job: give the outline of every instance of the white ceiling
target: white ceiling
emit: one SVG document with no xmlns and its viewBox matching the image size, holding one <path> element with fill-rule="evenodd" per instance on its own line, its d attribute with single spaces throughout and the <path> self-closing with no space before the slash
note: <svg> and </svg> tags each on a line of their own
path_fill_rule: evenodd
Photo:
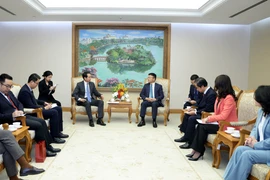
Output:
<svg viewBox="0 0 270 180">
<path fill-rule="evenodd" d="M 182 23 L 180 22 L 189 23 L 204 23 L 227 24 L 250 24 L 266 18 L 270 17 L 270 1 L 267 0 L 261 4 L 246 11 L 232 18 L 229 17 L 233 15 L 262 1 L 263 0 L 218 0 L 223 2 L 210 11 L 204 11 L 202 14 L 202 8 L 200 12 L 176 10 L 152 10 L 144 11 L 136 9 L 132 10 L 128 9 L 123 11 L 119 10 L 101 9 L 100 10 L 83 8 L 77 9 L 46 9 L 41 5 L 37 6 L 38 10 L 34 8 L 24 1 L 30 1 L 28 0 L 0 0 L 0 6 L 16 15 L 13 15 L 0 8 L 0 21 L 91 21 L 106 22 L 110 21 L 117 22 L 163 22 Z M 29 0 L 34 2 L 37 0 Z M 209 0 L 212 1 L 219 1 L 217 0 Z"/>
</svg>

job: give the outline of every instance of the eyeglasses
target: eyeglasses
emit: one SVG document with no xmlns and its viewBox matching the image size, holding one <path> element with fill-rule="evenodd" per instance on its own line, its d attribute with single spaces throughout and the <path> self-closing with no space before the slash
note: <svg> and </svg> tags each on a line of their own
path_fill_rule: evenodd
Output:
<svg viewBox="0 0 270 180">
<path fill-rule="evenodd" d="M 13 88 L 13 85 L 8 85 L 1 83 L 3 85 L 7 88 L 11 88 L 9 89 Z"/>
</svg>

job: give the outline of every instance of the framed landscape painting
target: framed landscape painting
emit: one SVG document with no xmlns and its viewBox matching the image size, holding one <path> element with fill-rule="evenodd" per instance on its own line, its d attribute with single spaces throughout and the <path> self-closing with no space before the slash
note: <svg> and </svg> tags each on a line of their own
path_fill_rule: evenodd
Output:
<svg viewBox="0 0 270 180">
<path fill-rule="evenodd" d="M 119 83 L 123 83 L 127 87 L 129 91 L 135 91 L 139 90 L 143 87 L 144 79 L 148 77 L 148 73 L 153 72 L 157 74 L 157 77 L 165 78 L 169 78 L 169 69 L 170 57 L 169 53 L 170 49 L 170 24 L 162 25 L 122 24 L 79 24 L 73 23 L 73 77 L 80 76 L 85 71 L 90 71 L 93 77 L 98 78 L 98 89 L 110 90 Z"/>
</svg>

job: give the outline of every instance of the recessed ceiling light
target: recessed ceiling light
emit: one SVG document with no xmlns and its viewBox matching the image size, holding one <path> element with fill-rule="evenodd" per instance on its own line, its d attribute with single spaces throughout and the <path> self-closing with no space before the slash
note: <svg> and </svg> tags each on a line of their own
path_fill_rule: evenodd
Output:
<svg viewBox="0 0 270 180">
<path fill-rule="evenodd" d="M 195 10 L 200 8 L 210 0 L 172 0 L 160 1 L 162 0 L 154 1 L 138 0 L 134 1 L 120 0 L 102 0 L 98 1 L 82 0 L 37 0 L 47 8 L 133 8 L 154 9 L 193 9 Z"/>
</svg>

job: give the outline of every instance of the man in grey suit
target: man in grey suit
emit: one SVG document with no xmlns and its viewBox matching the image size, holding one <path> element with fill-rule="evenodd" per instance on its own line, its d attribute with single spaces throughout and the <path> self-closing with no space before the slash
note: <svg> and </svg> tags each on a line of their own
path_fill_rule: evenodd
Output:
<svg viewBox="0 0 270 180">
<path fill-rule="evenodd" d="M 10 131 L 0 129 L 0 154 L 3 154 L 3 160 L 7 173 L 8 176 L 10 180 L 17 180 L 19 179 L 17 175 L 18 171 L 16 165 L 16 161 L 18 162 L 21 168 L 20 171 L 20 176 L 25 176 L 35 174 L 39 174 L 45 171 L 44 169 L 40 169 L 30 165 L 26 160 L 24 157 L 24 153 L 16 141 L 14 137 Z"/>
<path fill-rule="evenodd" d="M 77 105 L 81 106 L 85 106 L 86 110 L 89 120 L 89 126 L 94 127 L 94 124 L 91 110 L 91 106 L 97 106 L 98 108 L 98 117 L 97 124 L 104 126 L 106 125 L 102 120 L 104 112 L 104 101 L 103 103 L 104 96 L 98 92 L 93 82 L 91 82 L 91 76 L 90 72 L 83 72 L 82 76 L 83 80 L 77 84 L 73 92 L 72 96 L 75 97 L 76 101 L 77 101 Z M 94 99 L 96 98 L 94 97 L 99 97 L 102 99 L 100 100 Z"/>
</svg>

